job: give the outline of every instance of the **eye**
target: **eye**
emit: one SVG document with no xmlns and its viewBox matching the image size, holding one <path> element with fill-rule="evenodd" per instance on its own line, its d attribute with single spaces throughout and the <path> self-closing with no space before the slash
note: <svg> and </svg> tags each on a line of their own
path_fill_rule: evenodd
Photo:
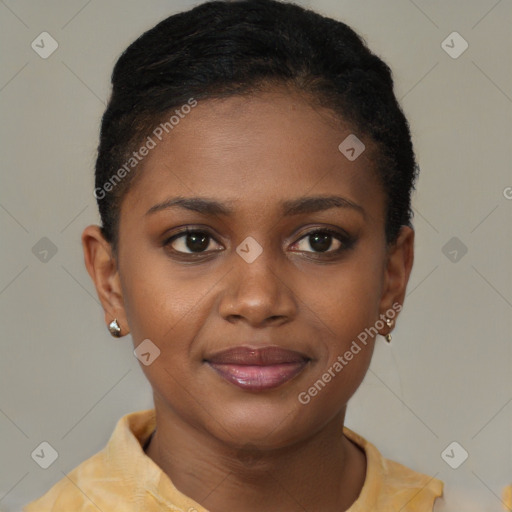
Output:
<svg viewBox="0 0 512 512">
<path fill-rule="evenodd" d="M 198 254 L 206 252 L 213 238 L 209 233 L 199 230 L 188 230 L 174 235 L 165 241 L 163 245 L 166 246 L 171 246 L 174 251 L 183 254 Z"/>
<path fill-rule="evenodd" d="M 323 253 L 338 253 L 350 247 L 352 243 L 351 239 L 342 233 L 327 229 L 317 229 L 319 230 L 312 231 L 308 233 L 296 242 L 295 242 L 294 246 L 299 246 L 299 251 L 309 252 L 308 247 L 314 251 L 312 252 Z M 337 243 L 337 249 L 329 250 L 333 243 L 334 239 Z"/>
<path fill-rule="evenodd" d="M 312 252 L 318 254 L 326 253 L 330 255 L 336 255 L 348 249 L 353 245 L 354 241 L 351 237 L 344 233 L 324 228 L 308 232 L 292 245 L 293 250 L 301 252 Z M 211 243 L 215 240 L 211 234 L 204 230 L 194 229 L 187 228 L 179 233 L 173 235 L 162 243 L 164 247 L 170 247 L 172 252 L 185 255 L 190 254 L 199 255 L 219 251 L 219 249 L 210 249 Z M 335 241 L 335 249 L 330 249 Z M 216 244 L 221 248 L 220 244 Z"/>
</svg>

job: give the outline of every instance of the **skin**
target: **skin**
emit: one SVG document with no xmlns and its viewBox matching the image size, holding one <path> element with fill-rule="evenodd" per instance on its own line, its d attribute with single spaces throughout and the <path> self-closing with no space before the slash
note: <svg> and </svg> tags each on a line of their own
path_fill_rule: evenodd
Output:
<svg viewBox="0 0 512 512">
<path fill-rule="evenodd" d="M 369 338 L 368 344 L 305 406 L 298 401 L 299 392 L 307 391 L 366 328 L 373 325 L 395 303 L 402 304 L 413 261 L 414 230 L 403 226 L 395 245 L 387 247 L 384 235 L 385 195 L 373 171 L 374 146 L 361 134 L 367 150 L 351 163 L 337 147 L 354 130 L 327 111 L 313 105 L 302 93 L 275 89 L 248 96 L 200 102 L 144 160 L 142 174 L 122 201 L 119 231 L 119 249 L 117 261 L 97 226 L 87 226 L 82 236 L 86 267 L 95 284 L 108 323 L 117 317 L 123 334 L 131 333 L 135 346 L 149 338 L 162 352 L 150 366 L 140 365 L 152 387 L 158 427 L 147 453 L 163 470 L 178 489 L 212 512 L 228 510 L 259 511 L 263 502 L 268 512 L 321 510 L 325 512 L 347 510 L 357 498 L 365 481 L 366 462 L 365 453 L 342 434 L 347 403 L 362 381 L 371 360 L 375 338 Z M 257 346 L 276 345 L 304 353 L 312 359 L 300 374 L 277 388 L 261 392 L 246 391 L 224 380 L 202 360 L 214 352 L 243 344 Z M 364 215 L 354 208 L 334 208 L 286 217 L 281 214 L 280 202 L 301 197 L 338 195 L 363 207 Z M 176 207 L 145 215 L 152 206 L 174 196 L 207 197 L 233 207 L 234 216 L 204 214 Z M 185 226 L 204 230 L 212 236 L 195 260 L 185 235 L 164 247 L 164 241 Z M 322 229 L 344 230 L 355 240 L 351 246 L 332 237 L 325 254 L 307 235 Z M 234 250 L 250 235 L 263 247 L 262 255 L 249 264 Z M 386 326 L 379 332 L 384 335 L 392 329 Z M 346 249 L 332 257 L 340 247 Z"/>
</svg>

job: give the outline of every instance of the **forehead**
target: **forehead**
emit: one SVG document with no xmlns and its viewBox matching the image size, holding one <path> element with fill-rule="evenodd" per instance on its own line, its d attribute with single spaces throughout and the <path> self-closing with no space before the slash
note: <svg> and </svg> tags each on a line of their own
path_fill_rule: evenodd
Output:
<svg viewBox="0 0 512 512">
<path fill-rule="evenodd" d="M 271 210 L 278 202 L 300 196 L 339 193 L 356 203 L 365 203 L 376 215 L 383 200 L 381 191 L 373 171 L 376 149 L 373 143 L 360 133 L 358 137 L 365 143 L 365 150 L 352 162 L 340 151 L 339 146 L 347 137 L 356 135 L 350 126 L 327 110 L 314 105 L 305 95 L 283 90 L 276 90 L 251 95 L 201 101 L 159 140 L 153 136 L 156 144 L 137 168 L 141 175 L 123 201 L 123 209 L 139 214 L 171 196 L 196 197 L 200 196 L 224 199 L 236 208 L 263 208 Z"/>
</svg>

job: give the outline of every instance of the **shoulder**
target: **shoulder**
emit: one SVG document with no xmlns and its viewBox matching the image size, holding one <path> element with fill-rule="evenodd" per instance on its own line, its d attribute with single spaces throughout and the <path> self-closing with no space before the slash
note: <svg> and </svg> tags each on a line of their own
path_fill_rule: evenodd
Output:
<svg viewBox="0 0 512 512">
<path fill-rule="evenodd" d="M 344 435 L 365 452 L 367 462 L 366 479 L 358 499 L 347 512 L 357 512 L 365 510 L 378 510 L 384 512 L 400 510 L 402 512 L 432 512 L 436 498 L 441 497 L 443 493 L 444 482 L 433 477 L 416 471 L 392 460 L 384 458 L 376 447 L 364 438 L 346 427 L 344 427 Z"/>
<path fill-rule="evenodd" d="M 129 496 L 138 483 L 131 473 L 129 468 L 137 466 L 137 460 L 145 458 L 141 446 L 141 441 L 149 435 L 154 425 L 154 410 L 145 410 L 128 414 L 119 419 L 115 428 L 106 446 L 100 451 L 80 464 L 67 474 L 42 496 L 24 507 L 23 512 L 92 512 L 114 510 L 113 506 L 118 506 L 120 498 Z"/>
<path fill-rule="evenodd" d="M 506 511 L 512 511 L 512 484 L 508 486 L 503 490 L 503 497 L 502 499 L 504 503 Z"/>
<path fill-rule="evenodd" d="M 103 450 L 90 458 L 84 461 L 61 479 L 41 497 L 27 505 L 22 512 L 58 512 L 67 510 L 81 512 L 97 511 L 98 509 L 94 501 L 94 494 L 96 494 L 93 485 L 93 480 L 102 480 L 105 476 L 105 454 Z"/>
</svg>

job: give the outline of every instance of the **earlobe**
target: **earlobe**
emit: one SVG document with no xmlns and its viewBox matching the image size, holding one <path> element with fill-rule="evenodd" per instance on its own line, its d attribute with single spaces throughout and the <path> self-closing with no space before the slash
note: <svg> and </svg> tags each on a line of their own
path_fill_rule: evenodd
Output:
<svg viewBox="0 0 512 512">
<path fill-rule="evenodd" d="M 415 232 L 410 226 L 402 226 L 396 241 L 389 250 L 385 272 L 385 287 L 382 294 L 380 308 L 381 314 L 385 314 L 391 308 L 397 304 L 402 305 L 404 301 L 406 289 L 412 268 L 414 259 L 414 240 Z"/>
<path fill-rule="evenodd" d="M 84 255 L 84 261 L 88 272 L 95 285 L 96 290 L 104 310 L 105 314 L 105 321 L 108 327 L 115 318 L 123 335 L 128 334 L 128 326 L 125 313 L 122 292 L 116 260 L 113 255 L 111 246 L 104 237 L 99 226 L 91 225 L 84 229 L 82 236 L 82 244 Z"/>
</svg>

